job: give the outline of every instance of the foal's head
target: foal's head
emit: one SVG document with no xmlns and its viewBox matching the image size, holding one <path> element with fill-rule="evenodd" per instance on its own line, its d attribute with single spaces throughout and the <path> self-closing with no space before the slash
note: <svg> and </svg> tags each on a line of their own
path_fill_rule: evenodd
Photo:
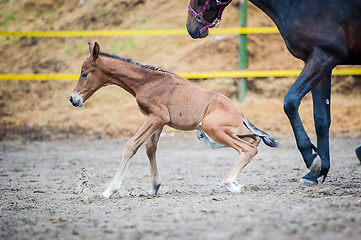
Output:
<svg viewBox="0 0 361 240">
<path fill-rule="evenodd" d="M 77 83 L 70 98 L 70 101 L 74 107 L 82 107 L 84 103 L 93 93 L 106 84 L 106 79 L 105 79 L 101 69 L 97 64 L 99 60 L 100 48 L 98 43 L 93 44 L 89 42 L 90 57 L 85 60 L 81 68 L 81 74 Z"/>
<path fill-rule="evenodd" d="M 232 0 L 190 0 L 188 7 L 188 15 L 186 24 L 189 35 L 193 38 L 203 38 L 208 36 L 209 32 L 208 28 L 212 28 L 218 26 L 221 19 L 222 13 L 224 9 Z"/>
</svg>

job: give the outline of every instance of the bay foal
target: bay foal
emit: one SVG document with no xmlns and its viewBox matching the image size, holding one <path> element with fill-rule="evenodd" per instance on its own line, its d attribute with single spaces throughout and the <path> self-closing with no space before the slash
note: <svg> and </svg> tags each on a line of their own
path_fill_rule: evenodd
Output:
<svg viewBox="0 0 361 240">
<path fill-rule="evenodd" d="M 123 153 L 121 163 L 115 175 L 108 188 L 102 193 L 103 197 L 110 198 L 120 187 L 129 161 L 141 145 L 146 141 L 146 152 L 150 162 L 152 185 L 150 191 L 151 196 L 157 194 L 161 181 L 157 168 L 156 157 L 157 142 L 165 125 L 181 130 L 191 130 L 198 129 L 198 138 L 212 148 L 216 148 L 230 146 L 240 153 L 240 158 L 223 180 L 223 184 L 232 192 L 241 192 L 243 187 L 237 184 L 237 177 L 242 170 L 252 159 L 257 153 L 257 147 L 261 138 L 268 146 L 275 147 L 279 144 L 267 134 L 253 126 L 236 108 L 230 99 L 221 94 L 193 86 L 187 79 L 159 68 L 140 64 L 127 59 L 101 52 L 98 43 L 93 44 L 89 43 L 90 57 L 85 60 L 81 69 L 81 75 L 70 98 L 71 103 L 77 107 L 82 107 L 85 101 L 98 89 L 109 84 L 114 84 L 120 86 L 134 96 L 141 112 L 146 116 L 145 121 L 138 131 L 127 143 Z M 239 134 L 244 124 L 250 132 L 244 135 Z"/>
</svg>

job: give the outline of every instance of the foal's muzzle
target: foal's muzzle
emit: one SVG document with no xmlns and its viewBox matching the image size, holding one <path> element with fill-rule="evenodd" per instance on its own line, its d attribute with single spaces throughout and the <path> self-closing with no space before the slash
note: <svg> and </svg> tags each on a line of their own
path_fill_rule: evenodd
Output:
<svg viewBox="0 0 361 240">
<path fill-rule="evenodd" d="M 82 96 L 78 93 L 73 93 L 70 97 L 70 99 L 69 99 L 71 103 L 74 107 L 83 107 L 84 105 Z"/>
</svg>

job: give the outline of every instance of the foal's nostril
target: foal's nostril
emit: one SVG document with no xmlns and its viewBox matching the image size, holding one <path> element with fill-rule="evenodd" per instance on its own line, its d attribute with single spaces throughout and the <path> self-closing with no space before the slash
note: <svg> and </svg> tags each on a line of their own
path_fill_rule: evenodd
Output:
<svg viewBox="0 0 361 240">
<path fill-rule="evenodd" d="M 70 99 L 69 99 L 72 104 L 73 104 L 73 97 L 71 96 L 70 95 Z"/>
</svg>

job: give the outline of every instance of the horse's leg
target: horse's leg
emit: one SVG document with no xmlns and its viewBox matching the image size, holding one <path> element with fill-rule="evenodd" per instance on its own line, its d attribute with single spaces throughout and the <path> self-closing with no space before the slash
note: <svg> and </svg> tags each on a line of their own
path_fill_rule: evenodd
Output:
<svg viewBox="0 0 361 240">
<path fill-rule="evenodd" d="M 238 193 L 243 190 L 243 186 L 239 186 L 237 182 L 237 177 L 243 169 L 254 157 L 258 151 L 257 147 L 260 141 L 260 137 L 249 135 L 250 134 L 237 136 L 237 134 L 243 126 L 243 117 L 235 107 L 230 99 L 223 96 L 219 96 L 212 99 L 208 106 L 205 116 L 202 120 L 202 128 L 207 135 L 217 143 L 231 147 L 237 151 L 240 155 L 239 159 L 228 174 L 223 178 L 223 183 L 229 191 Z"/>
<path fill-rule="evenodd" d="M 203 129 L 207 134 L 210 137 L 218 143 L 231 147 L 237 151 L 240 155 L 239 159 L 222 181 L 223 185 L 229 190 L 236 193 L 242 192 L 243 188 L 243 185 L 238 185 L 237 178 L 240 173 L 247 164 L 251 161 L 258 151 L 257 147 L 260 141 L 260 138 L 256 137 L 245 136 L 245 139 L 251 140 L 249 142 L 237 136 L 232 127 L 224 127 L 228 125 L 221 122 L 218 122 L 223 118 L 219 118 L 219 114 L 211 113 L 203 119 Z M 233 124 L 236 126 L 238 124 Z"/>
<path fill-rule="evenodd" d="M 254 157 L 258 151 L 257 147 L 261 139 L 257 137 L 249 139 L 248 137 L 243 139 L 243 138 L 236 137 L 231 135 L 231 137 L 228 142 L 231 146 L 233 148 L 239 152 L 240 157 L 236 163 L 231 169 L 227 175 L 223 178 L 223 184 L 226 188 L 232 192 L 238 193 L 243 191 L 245 185 L 239 185 L 237 181 L 238 176 L 244 168 Z"/>
<path fill-rule="evenodd" d="M 160 135 L 162 131 L 163 127 L 162 127 L 156 131 L 146 142 L 146 152 L 150 162 L 150 167 L 151 181 L 152 185 L 150 190 L 149 193 L 151 195 L 156 195 L 158 191 L 161 184 L 161 179 L 158 170 L 156 160 L 156 156 L 157 144 L 159 140 Z"/>
<path fill-rule="evenodd" d="M 257 147 L 259 144 L 261 140 L 261 138 L 253 134 L 237 134 L 237 137 L 242 139 Z"/>
<path fill-rule="evenodd" d="M 324 176 L 322 181 L 323 183 L 330 168 L 330 163 L 329 140 L 329 130 L 331 123 L 330 104 L 331 106 L 331 71 L 313 90 L 312 88 L 313 106 L 314 117 L 316 136 L 317 134 L 317 143 L 318 153 L 321 157 L 322 161 L 320 176 Z"/>
<path fill-rule="evenodd" d="M 100 195 L 104 197 L 109 198 L 118 191 L 121 185 L 127 167 L 130 159 L 132 158 L 142 144 L 157 130 L 165 125 L 160 119 L 154 116 L 149 116 L 145 121 L 141 127 L 137 132 L 127 143 L 125 148 L 123 152 L 121 163 L 116 172 L 116 173 L 107 189 Z"/>
<path fill-rule="evenodd" d="M 286 95 L 284 101 L 284 110 L 289 119 L 294 132 L 298 148 L 302 155 L 307 167 L 317 178 L 320 174 L 326 174 L 323 172 L 321 173 L 321 159 L 318 154 L 317 149 L 311 142 L 304 128 L 298 112 L 299 105 L 304 96 L 320 82 L 328 76 L 330 76 L 332 70 L 337 64 L 336 59 L 321 50 L 315 50 L 311 57 L 310 57 L 301 73 Z M 318 104 L 321 105 L 320 98 L 316 98 L 314 101 L 314 106 Z M 315 180 L 314 178 L 309 180 Z"/>
<path fill-rule="evenodd" d="M 312 89 L 314 119 L 317 138 L 317 147 L 318 153 L 322 160 L 321 170 L 320 175 L 324 176 L 323 182 L 327 174 L 330 167 L 329 142 L 329 129 L 331 122 L 330 110 L 331 96 L 331 75 L 324 78 L 321 82 Z M 301 184 L 308 186 L 314 185 L 318 183 L 317 178 L 313 173 L 309 172 L 308 174 L 303 177 L 300 181 Z"/>
</svg>

